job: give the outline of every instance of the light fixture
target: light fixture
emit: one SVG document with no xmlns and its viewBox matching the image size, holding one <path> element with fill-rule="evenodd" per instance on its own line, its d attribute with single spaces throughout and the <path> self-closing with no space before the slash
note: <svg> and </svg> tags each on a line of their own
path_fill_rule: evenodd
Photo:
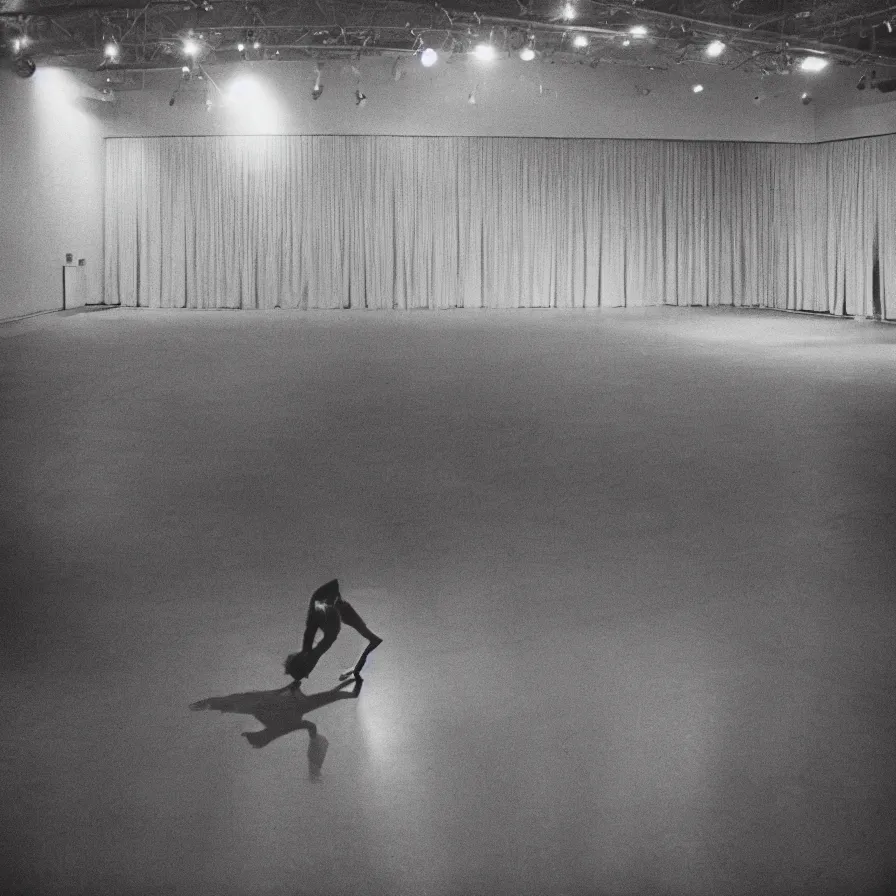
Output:
<svg viewBox="0 0 896 896">
<path fill-rule="evenodd" d="M 577 48 L 583 48 L 588 46 L 589 42 L 588 37 L 583 34 L 577 34 L 573 40 L 573 46 Z"/>
<path fill-rule="evenodd" d="M 438 60 L 438 53 L 432 48 L 427 47 L 421 54 L 421 64 L 425 67 L 432 67 Z"/>
<path fill-rule="evenodd" d="M 702 84 L 694 84 L 691 89 L 696 94 L 703 92 L 704 88 Z"/>
<path fill-rule="evenodd" d="M 474 49 L 474 53 L 477 59 L 484 61 L 490 61 L 494 60 L 496 53 L 495 49 L 491 44 L 485 43 L 480 43 Z"/>
<path fill-rule="evenodd" d="M 707 47 L 705 52 L 709 56 L 714 58 L 720 56 L 727 46 L 720 40 L 713 40 Z"/>
<path fill-rule="evenodd" d="M 828 60 L 819 56 L 806 56 L 801 62 L 800 67 L 803 71 L 812 72 L 818 72 L 826 68 L 829 63 Z"/>
<path fill-rule="evenodd" d="M 648 31 L 646 26 L 640 25 L 636 25 L 629 29 L 629 33 L 633 36 L 638 37 L 643 37 L 647 35 Z"/>
<path fill-rule="evenodd" d="M 187 56 L 196 56 L 199 51 L 199 47 L 195 40 L 190 39 L 184 40 L 183 51 Z"/>
<path fill-rule="evenodd" d="M 27 56 L 19 56 L 14 60 L 13 69 L 16 75 L 22 78 L 30 78 L 36 70 L 36 66 L 33 60 Z"/>
</svg>

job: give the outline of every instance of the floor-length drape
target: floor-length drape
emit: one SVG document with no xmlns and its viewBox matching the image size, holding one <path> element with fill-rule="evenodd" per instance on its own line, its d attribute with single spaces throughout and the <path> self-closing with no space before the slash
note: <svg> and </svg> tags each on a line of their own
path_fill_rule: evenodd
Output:
<svg viewBox="0 0 896 896">
<path fill-rule="evenodd" d="M 462 137 L 256 136 L 230 137 L 113 138 L 106 141 L 105 302 L 144 307 L 443 309 L 723 304 L 896 317 L 896 177 L 896 136 L 818 145 Z"/>
</svg>

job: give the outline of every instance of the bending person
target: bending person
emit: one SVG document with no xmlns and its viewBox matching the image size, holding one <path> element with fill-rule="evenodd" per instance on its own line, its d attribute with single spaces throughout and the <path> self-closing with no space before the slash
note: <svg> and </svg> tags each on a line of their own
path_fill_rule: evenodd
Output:
<svg viewBox="0 0 896 896">
<path fill-rule="evenodd" d="M 308 610 L 301 652 L 290 655 L 284 663 L 284 672 L 294 678 L 294 682 L 285 688 L 294 691 L 300 687 L 301 680 L 309 676 L 319 661 L 336 640 L 343 622 L 367 639 L 368 643 L 355 665 L 340 674 L 339 680 L 344 681 L 353 676 L 359 680 L 368 655 L 382 642 L 367 626 L 351 605 L 342 598 L 337 579 L 333 579 L 319 588 L 312 594 Z M 315 646 L 314 640 L 319 630 L 323 635 Z"/>
</svg>

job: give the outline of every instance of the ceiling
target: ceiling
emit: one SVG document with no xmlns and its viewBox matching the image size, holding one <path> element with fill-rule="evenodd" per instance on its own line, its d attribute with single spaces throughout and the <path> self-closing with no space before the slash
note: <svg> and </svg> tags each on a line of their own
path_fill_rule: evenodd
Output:
<svg viewBox="0 0 896 896">
<path fill-rule="evenodd" d="M 197 41 L 197 53 L 190 65 L 216 64 L 243 59 L 294 59 L 359 58 L 363 55 L 411 55 L 429 46 L 448 56 L 469 53 L 478 42 L 490 42 L 499 53 L 515 53 L 529 43 L 538 55 L 551 61 L 595 65 L 606 60 L 659 69 L 688 61 L 768 73 L 786 72 L 808 54 L 822 54 L 836 64 L 882 69 L 885 77 L 896 76 L 896 5 L 873 0 L 569 0 L 445 0 L 444 5 L 396 0 L 292 0 L 187 0 L 141 3 L 136 0 L 0 0 L 0 54 L 12 59 L 26 54 L 42 64 L 64 65 L 89 71 L 171 69 L 184 65 L 183 42 L 188 35 Z M 727 45 L 721 55 L 710 60 L 704 51 L 713 38 Z M 104 46 L 114 41 L 119 54 L 114 60 L 104 59 Z M 628 31 L 635 25 L 644 25 L 648 33 L 635 37 Z"/>
</svg>

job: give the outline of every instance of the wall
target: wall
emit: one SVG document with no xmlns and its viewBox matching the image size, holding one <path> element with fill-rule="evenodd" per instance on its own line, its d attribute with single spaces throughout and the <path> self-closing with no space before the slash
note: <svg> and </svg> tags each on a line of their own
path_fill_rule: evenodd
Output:
<svg viewBox="0 0 896 896">
<path fill-rule="evenodd" d="M 259 62 L 207 69 L 219 90 L 205 81 L 182 85 L 173 107 L 168 103 L 181 77 L 176 71 L 147 75 L 146 90 L 118 89 L 117 115 L 110 123 L 110 136 L 157 136 L 252 133 L 505 136 L 811 142 L 814 137 L 814 109 L 799 102 L 806 76 L 763 80 L 757 76 L 706 65 L 683 65 L 663 71 L 604 63 L 596 67 L 539 62 L 525 63 L 513 57 L 485 65 L 471 60 L 441 61 L 430 70 L 413 60 L 403 60 L 395 74 L 393 61 L 384 57 L 322 64 L 323 95 L 312 101 L 313 62 Z M 252 79 L 242 103 L 222 104 L 222 97 L 239 73 Z M 357 107 L 353 93 L 358 86 L 368 98 L 364 106 Z M 694 94 L 690 87 L 698 81 L 706 86 L 702 94 Z M 468 96 L 475 90 L 476 105 L 468 103 Z"/>
<path fill-rule="evenodd" d="M 0 68 L 0 191 L 3 213 L 0 217 L 0 320 L 62 307 L 62 268 L 67 251 L 85 260 L 85 299 L 100 302 L 102 278 L 102 253 L 103 113 L 111 105 L 84 100 L 79 82 L 62 69 L 40 68 L 31 79 L 20 79 L 5 68 Z"/>
</svg>

